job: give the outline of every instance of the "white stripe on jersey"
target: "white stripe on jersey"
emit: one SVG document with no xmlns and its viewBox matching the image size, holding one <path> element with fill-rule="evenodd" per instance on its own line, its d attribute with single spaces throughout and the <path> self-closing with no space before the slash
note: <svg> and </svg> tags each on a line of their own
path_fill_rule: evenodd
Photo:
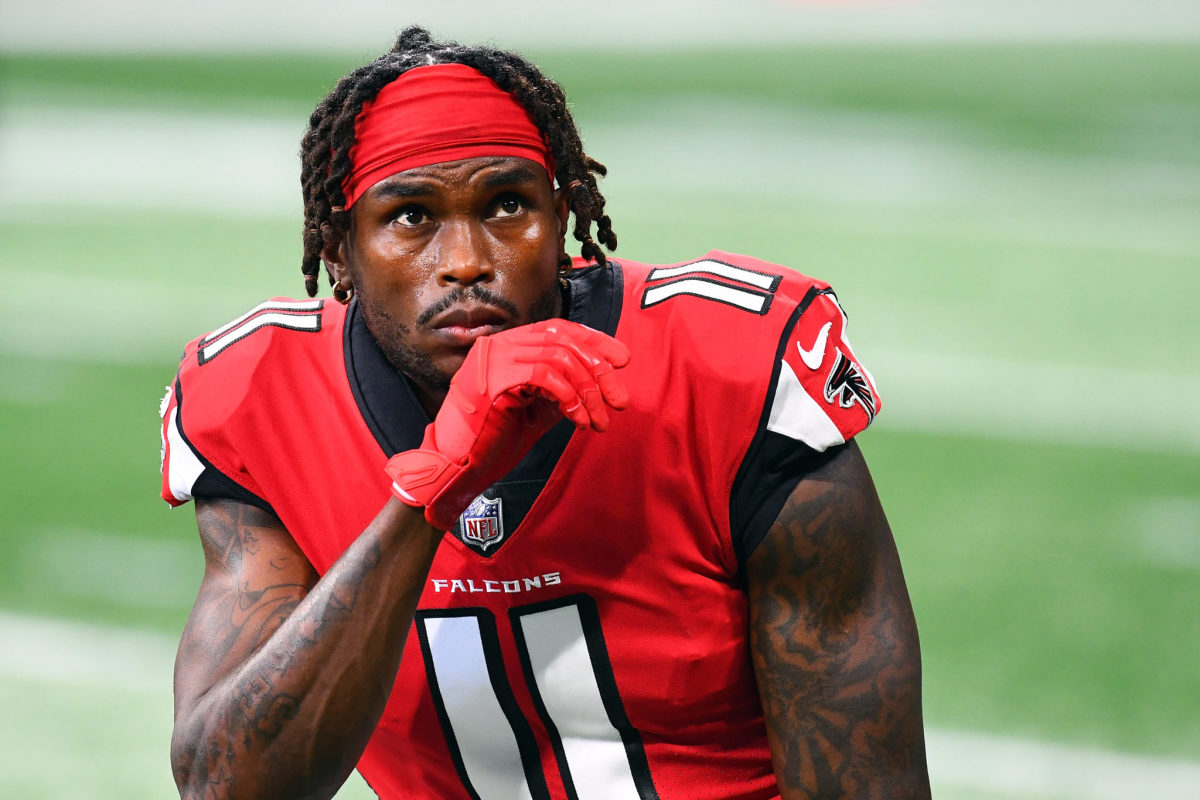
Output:
<svg viewBox="0 0 1200 800">
<path fill-rule="evenodd" d="M 730 286 L 716 281 L 698 278 L 687 278 L 647 288 L 643 296 L 643 307 L 649 307 L 681 294 L 690 294 L 730 304 L 760 314 L 771 296 Z"/>
<path fill-rule="evenodd" d="M 316 331 L 320 326 L 320 315 L 308 313 L 304 315 L 274 311 L 270 311 L 256 316 L 216 338 L 206 337 L 201 350 L 204 362 L 210 360 L 231 344 L 247 336 L 264 326 L 273 325 L 295 330 Z"/>
<path fill-rule="evenodd" d="M 492 687 L 492 680 L 503 680 L 503 676 L 492 676 L 489 669 L 478 619 L 474 616 L 427 617 L 418 623 L 424 626 L 437 682 L 437 696 L 449 721 L 467 776 L 481 800 L 521 799 L 531 797 L 522 764 L 515 734 Z M 435 730 L 428 735 L 439 735 Z"/>
<path fill-rule="evenodd" d="M 165 466 L 167 471 L 169 487 L 175 499 L 184 502 L 192 499 L 192 489 L 205 468 L 203 464 L 185 441 L 179 428 L 178 407 L 171 409 L 170 416 L 167 427 L 168 447 L 168 460 Z"/>
<path fill-rule="evenodd" d="M 205 343 L 209 343 L 247 320 L 256 314 L 264 310 L 297 312 L 314 311 L 319 310 L 323 301 L 318 299 L 301 301 L 280 301 L 270 300 L 260 303 L 240 316 L 209 333 L 203 339 Z"/>
<path fill-rule="evenodd" d="M 780 277 L 776 275 L 757 272 L 710 260 L 704 260 L 676 267 L 656 268 L 646 277 L 648 282 L 688 274 L 705 273 L 733 280 L 770 291 Z"/>
<path fill-rule="evenodd" d="M 530 663 L 536 678 L 536 688 L 560 736 L 568 767 L 579 800 L 637 800 L 641 796 L 633 778 L 628 754 L 619 732 L 611 723 L 593 668 L 593 657 L 583 630 L 579 609 L 575 604 L 521 616 L 518 623 L 527 645 Z"/>
<path fill-rule="evenodd" d="M 843 444 L 845 440 L 836 426 L 816 401 L 810 396 L 787 361 L 781 361 L 781 369 L 766 429 L 803 442 L 815 450 L 823 451 L 832 446 Z"/>
</svg>

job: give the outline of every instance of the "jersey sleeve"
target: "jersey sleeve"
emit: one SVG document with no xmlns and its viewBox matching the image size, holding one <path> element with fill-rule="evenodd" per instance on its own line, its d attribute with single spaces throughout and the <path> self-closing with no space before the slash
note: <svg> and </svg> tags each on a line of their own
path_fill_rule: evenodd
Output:
<svg viewBox="0 0 1200 800">
<path fill-rule="evenodd" d="M 324 301 L 275 298 L 261 303 L 225 325 L 187 344 L 178 372 L 161 405 L 161 498 L 174 507 L 197 498 L 226 498 L 240 500 L 274 513 L 247 465 L 243 444 L 255 437 L 265 423 L 264 411 L 255 400 L 266 365 L 279 357 L 268 357 L 283 347 L 279 344 L 290 332 L 320 333 Z"/>
<path fill-rule="evenodd" d="M 236 499 L 275 514 L 270 504 L 223 473 L 201 454 L 185 434 L 182 419 L 182 383 L 179 376 L 168 388 L 160 406 L 161 422 L 161 452 L 160 456 L 161 482 L 160 497 L 174 508 L 198 498 L 209 499 Z"/>
<path fill-rule="evenodd" d="M 798 482 L 826 457 L 825 453 L 844 444 L 870 425 L 882 407 L 874 379 L 852 349 L 846 334 L 847 318 L 832 288 L 818 283 L 810 287 L 791 316 L 780 341 L 760 428 L 736 478 L 731 505 L 734 540 L 742 564 L 762 539 Z"/>
</svg>

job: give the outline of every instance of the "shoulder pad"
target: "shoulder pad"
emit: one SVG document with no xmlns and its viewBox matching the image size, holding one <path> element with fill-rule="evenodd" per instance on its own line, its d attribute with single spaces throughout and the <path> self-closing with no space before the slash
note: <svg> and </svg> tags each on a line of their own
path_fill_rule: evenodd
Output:
<svg viewBox="0 0 1200 800">
<path fill-rule="evenodd" d="M 260 408 L 270 396 L 265 387 L 274 384 L 290 384 L 299 373 L 338 365 L 345 308 L 334 301 L 277 298 L 263 302 L 230 322 L 188 344 L 177 377 L 162 405 L 162 497 L 174 506 L 192 499 L 192 489 L 203 476 L 220 475 L 255 496 L 260 493 L 237 455 L 236 437 L 263 417 Z"/>
<path fill-rule="evenodd" d="M 697 365 L 712 380 L 756 381 L 771 362 L 775 373 L 768 398 L 766 429 L 803 442 L 817 451 L 845 442 L 872 423 L 881 406 L 873 378 L 856 356 L 846 336 L 846 316 L 829 284 L 778 264 L 724 251 L 711 251 L 700 259 L 667 266 L 627 264 L 632 291 L 626 299 L 638 303 L 642 310 L 670 310 L 670 319 L 661 321 L 674 331 L 686 330 L 691 340 L 702 344 L 695 349 L 702 362 Z"/>
<path fill-rule="evenodd" d="M 674 358 L 694 358 L 693 367 L 710 380 L 740 382 L 765 378 L 776 354 L 779 341 L 796 306 L 810 289 L 828 287 L 787 267 L 746 256 L 719 251 L 711 251 L 698 259 L 671 265 L 646 265 L 621 261 L 626 283 L 625 302 L 638 310 L 651 322 L 647 335 L 695 344 L 671 351 Z"/>
<path fill-rule="evenodd" d="M 818 451 L 843 443 L 866 428 L 882 409 L 874 378 L 853 352 L 846 334 L 847 319 L 832 289 L 814 283 L 796 308 L 791 326 L 781 342 L 779 370 L 766 428 L 801 441 Z"/>
</svg>

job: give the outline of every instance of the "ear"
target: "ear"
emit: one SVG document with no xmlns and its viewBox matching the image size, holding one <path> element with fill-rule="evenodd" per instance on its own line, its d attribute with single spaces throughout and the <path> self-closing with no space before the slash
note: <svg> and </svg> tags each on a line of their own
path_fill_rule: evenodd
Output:
<svg viewBox="0 0 1200 800">
<path fill-rule="evenodd" d="M 346 234 L 338 232 L 334 241 L 327 243 L 321 250 L 321 258 L 333 279 L 334 283 L 340 283 L 346 286 L 352 286 L 353 282 L 347 256 Z"/>
<path fill-rule="evenodd" d="M 569 193 L 566 188 L 562 187 L 554 191 L 554 199 L 555 213 L 559 223 L 559 230 L 560 246 L 565 249 L 565 241 L 568 228 L 568 223 L 570 210 L 569 201 Z"/>
</svg>

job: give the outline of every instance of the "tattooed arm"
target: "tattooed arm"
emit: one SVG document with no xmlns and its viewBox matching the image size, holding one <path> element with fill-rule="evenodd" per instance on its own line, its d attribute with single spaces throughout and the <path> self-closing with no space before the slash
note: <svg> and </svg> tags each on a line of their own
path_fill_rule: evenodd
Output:
<svg viewBox="0 0 1200 800">
<path fill-rule="evenodd" d="M 331 797 L 353 769 L 379 719 L 391 689 L 422 585 L 441 537 L 417 511 L 392 500 L 321 579 L 278 520 L 260 509 L 232 500 L 197 501 L 197 518 L 207 564 L 200 591 L 182 638 L 175 666 L 175 724 L 170 754 L 181 798 Z"/>
<path fill-rule="evenodd" d="M 780 792 L 784 800 L 804 798 L 929 798 L 920 701 L 920 661 L 917 631 L 894 542 L 865 463 L 854 441 L 832 454 L 798 484 L 767 535 L 749 559 L 747 570 L 751 608 L 751 645 Z"/>
</svg>

